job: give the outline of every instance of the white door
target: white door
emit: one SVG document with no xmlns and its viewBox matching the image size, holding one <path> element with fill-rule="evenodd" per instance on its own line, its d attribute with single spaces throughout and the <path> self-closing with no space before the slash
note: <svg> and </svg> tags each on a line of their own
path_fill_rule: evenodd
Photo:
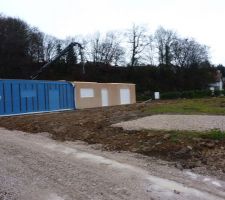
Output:
<svg viewBox="0 0 225 200">
<path fill-rule="evenodd" d="M 123 104 L 130 104 L 131 103 L 130 96 L 130 90 L 128 89 L 120 89 L 120 103 Z"/>
<path fill-rule="evenodd" d="M 106 89 L 102 89 L 101 92 L 102 106 L 109 106 L 108 95 L 108 90 Z"/>
</svg>

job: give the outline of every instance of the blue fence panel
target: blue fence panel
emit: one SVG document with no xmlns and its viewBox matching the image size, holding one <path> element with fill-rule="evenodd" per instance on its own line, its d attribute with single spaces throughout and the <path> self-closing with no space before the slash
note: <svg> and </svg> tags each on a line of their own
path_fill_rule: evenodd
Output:
<svg viewBox="0 0 225 200">
<path fill-rule="evenodd" d="M 2 115 L 5 111 L 5 106 L 4 108 L 5 104 L 4 99 L 4 95 L 3 91 L 4 91 L 3 87 L 3 83 L 1 81 L 0 83 L 0 115 Z"/>
<path fill-rule="evenodd" d="M 42 112 L 64 110 L 70 110 L 75 109 L 75 103 L 74 94 L 75 96 L 74 88 L 72 84 L 68 82 L 51 81 L 15 80 L 0 80 L 0 115 L 6 115 L 21 114 L 37 112 Z"/>
</svg>

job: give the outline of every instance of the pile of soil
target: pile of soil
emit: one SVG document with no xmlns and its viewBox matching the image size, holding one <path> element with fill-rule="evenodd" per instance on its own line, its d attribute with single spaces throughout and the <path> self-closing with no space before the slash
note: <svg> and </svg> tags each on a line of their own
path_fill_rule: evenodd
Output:
<svg viewBox="0 0 225 200">
<path fill-rule="evenodd" d="M 73 141 L 77 140 L 81 140 L 91 144 L 101 144 L 103 149 L 117 151 L 130 151 L 171 161 L 180 169 L 188 168 L 195 169 L 199 169 L 199 172 L 203 172 L 203 168 L 210 172 L 210 175 L 218 175 L 218 172 L 225 180 L 225 153 L 224 149 L 225 145 L 225 140 L 221 140 L 209 139 L 190 137 L 174 140 L 172 132 L 146 130 L 136 131 L 127 131 L 120 128 L 111 127 L 111 125 L 120 122 L 143 117 L 147 115 L 144 111 L 145 106 L 155 106 L 153 105 L 162 103 L 160 101 L 155 103 L 145 104 L 139 104 L 124 106 L 118 106 L 106 108 L 100 108 L 80 110 L 65 112 L 43 114 L 6 117 L 1 118 L 0 122 L 0 126 L 12 130 L 18 130 L 26 132 L 35 133 L 47 132 L 51 134 L 53 139 L 64 141 L 67 140 Z M 166 104 L 170 102 L 162 102 Z"/>
</svg>

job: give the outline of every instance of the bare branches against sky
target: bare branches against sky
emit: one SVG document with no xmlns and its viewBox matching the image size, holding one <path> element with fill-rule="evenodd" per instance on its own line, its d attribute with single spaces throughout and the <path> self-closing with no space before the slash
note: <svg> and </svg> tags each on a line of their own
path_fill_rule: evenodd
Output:
<svg viewBox="0 0 225 200">
<path fill-rule="evenodd" d="M 160 26 L 176 31 L 185 37 L 192 37 L 204 44 L 211 47 L 212 61 L 216 64 L 225 63 L 225 29 L 223 26 L 223 21 L 225 18 L 225 0 L 94 0 L 33 0 L 0 0 L 0 12 L 6 15 L 18 17 L 26 21 L 33 26 L 37 26 L 42 31 L 60 38 L 64 38 L 67 36 L 73 36 L 79 34 L 89 34 L 97 31 L 104 32 L 112 30 L 124 30 L 130 27 L 132 23 L 139 24 L 147 24 L 150 30 L 154 31 Z"/>
</svg>

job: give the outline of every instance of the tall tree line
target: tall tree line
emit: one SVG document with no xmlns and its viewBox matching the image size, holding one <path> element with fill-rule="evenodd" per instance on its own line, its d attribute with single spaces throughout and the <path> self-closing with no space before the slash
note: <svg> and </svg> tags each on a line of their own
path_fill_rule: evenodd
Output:
<svg viewBox="0 0 225 200">
<path fill-rule="evenodd" d="M 167 30 L 162 27 L 160 27 L 152 34 L 148 32 L 146 27 L 134 24 L 131 28 L 122 32 L 115 31 L 111 31 L 104 34 L 99 32 L 86 36 L 79 36 L 69 37 L 63 40 L 57 38 L 43 33 L 36 28 L 30 26 L 25 22 L 19 19 L 10 17 L 0 16 L 0 54 L 2 62 L 8 63 L 7 59 L 11 59 L 10 54 L 14 55 L 13 59 L 25 62 L 46 62 L 59 53 L 58 50 L 63 48 L 71 42 L 74 41 L 80 42 L 84 47 L 84 54 L 86 61 L 90 62 L 124 66 L 153 65 L 164 64 L 168 65 L 172 64 L 181 67 L 187 67 L 195 63 L 198 64 L 209 60 L 209 48 L 206 46 L 199 43 L 192 38 L 182 38 L 175 32 L 171 30 Z M 69 63 L 77 63 L 79 60 L 77 52 L 78 51 L 75 47 L 74 52 L 70 52 L 70 56 L 68 56 Z M 67 60 L 65 57 L 65 63 Z"/>
<path fill-rule="evenodd" d="M 118 80 L 122 82 L 123 79 L 132 82 L 132 76 L 135 82 L 142 82 L 142 77 L 138 81 L 136 74 L 145 73 L 146 70 L 155 71 L 155 73 L 149 73 L 155 77 L 149 77 L 152 85 L 161 85 L 156 87 L 165 88 L 160 84 L 174 84 L 180 77 L 179 84 L 184 86 L 181 80 L 185 80 L 185 74 L 196 72 L 196 68 L 210 68 L 212 67 L 209 60 L 209 47 L 198 42 L 192 38 L 185 38 L 181 37 L 174 31 L 159 27 L 154 33 L 150 33 L 145 26 L 137 25 L 134 24 L 131 28 L 122 32 L 112 31 L 105 33 L 98 32 L 87 36 L 79 36 L 69 37 L 63 40 L 44 33 L 34 27 L 32 27 L 25 22 L 17 18 L 7 17 L 0 14 L 0 78 L 27 78 L 44 64 L 48 62 L 63 50 L 66 46 L 75 41 L 81 43 L 84 48 L 83 52 L 86 66 L 90 65 L 90 69 L 95 81 L 101 80 L 101 77 L 97 77 L 99 72 L 94 72 L 92 66 L 115 66 L 128 67 L 126 73 L 119 67 L 118 76 L 122 75 Z M 69 73 L 69 80 L 71 78 L 73 67 L 78 67 L 81 60 L 79 53 L 79 49 L 75 47 L 59 60 L 54 72 L 49 78 L 56 78 L 65 79 L 63 76 L 56 77 L 57 70 L 59 75 Z M 204 81 L 204 87 L 207 85 L 206 82 L 212 81 L 209 77 L 207 71 L 204 71 L 209 80 Z M 224 69 L 222 65 L 218 67 L 224 73 Z M 145 75 L 145 82 L 150 84 Z M 158 79 L 161 83 L 154 83 Z M 170 79 L 168 83 L 163 79 Z M 136 69 L 141 68 L 140 73 Z M 211 68 L 209 72 L 212 72 Z"/>
<path fill-rule="evenodd" d="M 43 35 L 38 29 L 30 27 L 28 24 L 21 20 L 16 18 L 6 17 L 0 16 L 0 72 L 2 77 L 8 76 L 9 77 L 16 78 L 16 75 L 25 73 L 23 67 L 35 63 L 44 61 Z"/>
</svg>

